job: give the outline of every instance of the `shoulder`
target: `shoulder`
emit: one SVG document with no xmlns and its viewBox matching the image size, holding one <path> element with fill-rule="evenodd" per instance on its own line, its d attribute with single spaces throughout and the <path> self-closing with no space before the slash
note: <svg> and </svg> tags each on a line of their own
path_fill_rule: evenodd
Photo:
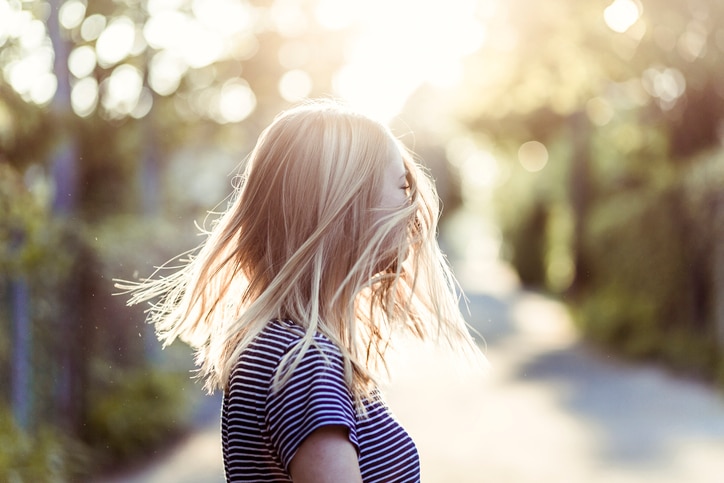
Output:
<svg viewBox="0 0 724 483">
<path fill-rule="evenodd" d="M 344 380 L 344 359 L 340 348 L 324 335 L 318 332 L 310 335 L 305 333 L 305 329 L 291 322 L 283 321 L 273 323 L 269 329 L 273 333 L 282 332 L 285 344 L 282 355 L 278 362 L 275 374 L 277 381 L 285 381 L 289 379 L 306 380 L 324 379 L 330 377 Z"/>
<path fill-rule="evenodd" d="M 342 352 L 329 338 L 318 332 L 313 335 L 307 346 L 305 342 L 305 329 L 294 322 L 274 320 L 269 322 L 244 350 L 237 364 L 235 372 L 241 366 L 250 364 L 257 367 L 268 367 L 273 368 L 274 372 L 283 372 L 291 366 L 301 365 L 305 366 L 314 365 L 337 366 L 341 368 L 343 364 Z"/>
<path fill-rule="evenodd" d="M 313 333 L 311 338 L 306 334 L 306 329 L 290 321 L 282 320 L 274 320 L 269 322 L 244 351 L 244 353 L 263 353 L 276 358 L 285 360 L 296 359 L 301 356 L 301 360 L 310 361 L 320 359 L 329 362 L 341 362 L 343 358 L 341 350 L 326 336 L 318 332 Z"/>
</svg>

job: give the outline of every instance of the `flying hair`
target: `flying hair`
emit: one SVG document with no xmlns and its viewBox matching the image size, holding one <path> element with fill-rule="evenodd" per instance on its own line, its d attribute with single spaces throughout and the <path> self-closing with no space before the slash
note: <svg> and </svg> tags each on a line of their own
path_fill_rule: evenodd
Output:
<svg viewBox="0 0 724 483">
<path fill-rule="evenodd" d="M 274 387 L 283 385 L 306 351 L 315 344 L 314 335 L 320 332 L 336 344 L 342 352 L 347 383 L 357 402 L 371 395 L 379 369 L 385 369 L 385 354 L 394 333 L 407 331 L 420 339 L 446 340 L 454 349 L 473 354 L 477 351 L 458 306 L 461 292 L 436 241 L 439 202 L 431 177 L 387 127 L 334 101 L 309 101 L 279 114 L 260 136 L 247 161 L 228 207 L 214 222 L 200 247 L 171 275 L 117 285 L 131 294 L 129 305 L 154 300 L 147 315 L 165 346 L 179 338 L 195 348 L 199 373 L 209 391 L 225 387 L 238 358 L 270 320 L 288 320 L 303 328 L 305 335 L 297 347 L 286 356 Z M 382 210 L 379 205 L 384 172 L 393 149 L 399 151 L 406 169 L 407 203 L 394 210 Z"/>
</svg>

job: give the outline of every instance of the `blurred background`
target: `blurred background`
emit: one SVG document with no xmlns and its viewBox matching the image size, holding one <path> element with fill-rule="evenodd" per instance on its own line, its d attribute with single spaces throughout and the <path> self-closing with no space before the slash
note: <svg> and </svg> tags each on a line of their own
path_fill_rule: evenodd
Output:
<svg viewBox="0 0 724 483">
<path fill-rule="evenodd" d="M 201 387 L 188 379 L 194 365 L 189 350 L 175 345 L 162 351 L 140 307 L 126 308 L 124 297 L 115 296 L 114 279 L 135 280 L 199 242 L 194 224 L 204 224 L 208 212 L 223 207 L 236 171 L 261 131 L 278 111 L 306 97 L 335 96 L 384 121 L 425 161 L 436 179 L 444 205 L 441 235 L 453 260 L 495 256 L 509 264 L 523 287 L 564 302 L 577 334 L 618 357 L 656 363 L 715 388 L 724 383 L 724 8 L 722 0 L 429 0 L 0 0 L 0 381 L 0 479 L 4 481 L 76 481 L 128 466 L 186 433 L 199 413 Z"/>
</svg>

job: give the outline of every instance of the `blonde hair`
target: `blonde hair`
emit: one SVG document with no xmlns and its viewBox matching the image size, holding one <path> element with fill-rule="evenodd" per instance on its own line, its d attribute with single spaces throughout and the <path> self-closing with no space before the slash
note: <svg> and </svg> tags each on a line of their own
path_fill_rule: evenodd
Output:
<svg viewBox="0 0 724 483">
<path fill-rule="evenodd" d="M 217 220 L 196 255 L 171 276 L 120 285 L 132 293 L 129 305 L 161 297 L 150 309 L 149 320 L 156 325 L 158 336 L 167 345 L 179 337 L 197 350 L 197 363 L 208 390 L 224 388 L 240 355 L 271 319 L 289 320 L 302 327 L 306 334 L 284 364 L 288 376 L 307 349 L 313 345 L 317 331 L 332 340 L 342 352 L 348 386 L 357 400 L 369 396 L 393 332 L 403 328 L 421 339 L 442 338 L 465 351 L 476 350 L 458 306 L 458 287 L 436 242 L 438 200 L 431 178 L 386 127 L 333 101 L 308 102 L 280 114 L 262 133 L 249 158 L 228 209 Z M 378 209 L 385 170 L 390 161 L 390 148 L 399 149 L 407 172 L 409 202 L 396 211 Z M 283 376 L 275 381 L 276 388 L 286 382 Z"/>
</svg>

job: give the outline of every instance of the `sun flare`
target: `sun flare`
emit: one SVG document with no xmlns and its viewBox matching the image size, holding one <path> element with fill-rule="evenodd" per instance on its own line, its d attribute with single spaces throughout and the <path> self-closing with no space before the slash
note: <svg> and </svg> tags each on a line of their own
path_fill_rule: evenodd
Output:
<svg viewBox="0 0 724 483">
<path fill-rule="evenodd" d="M 361 5 L 353 0 L 321 0 L 316 12 L 318 21 L 328 28 L 350 28 L 353 33 L 346 54 L 346 63 L 334 78 L 337 94 L 358 108 L 383 120 L 389 119 L 399 113 L 408 97 L 416 88 L 425 83 L 450 87 L 460 80 L 462 58 L 479 48 L 486 39 L 485 27 L 478 19 L 477 13 L 480 3 L 473 0 L 438 0 L 426 2 L 411 0 L 372 0 Z"/>
</svg>

